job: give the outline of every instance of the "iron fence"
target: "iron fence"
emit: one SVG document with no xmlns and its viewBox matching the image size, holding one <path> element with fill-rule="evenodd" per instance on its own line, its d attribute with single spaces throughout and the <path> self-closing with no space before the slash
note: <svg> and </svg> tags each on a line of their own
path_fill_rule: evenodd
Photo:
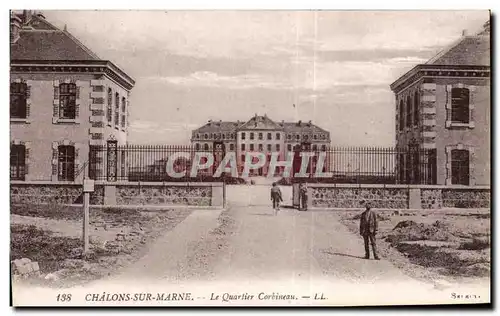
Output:
<svg viewBox="0 0 500 316">
<path fill-rule="evenodd" d="M 354 147 L 329 147 L 322 150 L 303 150 L 295 151 L 292 172 L 293 176 L 299 172 L 302 164 L 303 152 L 311 152 L 307 167 L 308 176 L 304 178 L 291 177 L 288 182 L 301 181 L 322 183 L 409 184 L 436 184 L 436 149 Z M 153 145 L 132 145 L 120 146 L 108 143 L 108 145 L 90 147 L 89 168 L 89 177 L 96 180 L 117 181 L 145 181 L 194 182 L 201 181 L 205 182 L 220 181 L 238 183 L 244 183 L 242 179 L 230 177 L 224 173 L 221 177 L 214 177 L 215 170 L 218 165 L 217 160 L 224 156 L 224 151 L 218 153 L 211 150 L 197 149 L 193 146 Z M 202 155 L 212 153 L 217 157 L 214 166 L 197 171 L 196 176 L 191 176 L 190 172 L 197 153 Z M 172 177 L 166 169 L 169 162 L 174 172 L 186 171 L 186 175 L 181 177 Z M 320 177 L 317 170 L 322 160 L 322 173 L 329 173 L 327 177 Z M 237 159 L 238 173 L 242 171 L 242 161 Z"/>
</svg>

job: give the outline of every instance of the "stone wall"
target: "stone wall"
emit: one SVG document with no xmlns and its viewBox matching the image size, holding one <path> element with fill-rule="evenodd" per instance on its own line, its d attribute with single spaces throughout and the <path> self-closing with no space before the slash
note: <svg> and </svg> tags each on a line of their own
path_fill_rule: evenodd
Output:
<svg viewBox="0 0 500 316">
<path fill-rule="evenodd" d="M 408 208 L 409 194 L 407 189 L 402 188 L 364 187 L 352 188 L 354 187 L 316 187 L 312 186 L 310 195 L 312 200 L 310 202 L 312 207 L 331 208 L 358 208 L 363 207 L 363 202 L 368 202 L 375 208 L 391 208 L 395 209 Z"/>
<path fill-rule="evenodd" d="M 374 208 L 395 209 L 421 208 L 426 209 L 457 208 L 490 208 L 490 188 L 486 187 L 467 187 L 433 186 L 383 185 L 355 185 L 333 184 L 309 184 L 309 206 L 315 208 L 362 208 L 364 202 L 369 202 Z"/>
<path fill-rule="evenodd" d="M 442 199 L 444 208 L 445 207 L 474 208 L 490 208 L 490 190 L 483 189 L 481 190 L 468 190 L 464 189 L 460 190 L 446 189 L 442 189 Z"/>
<path fill-rule="evenodd" d="M 94 185 L 95 190 L 90 195 L 90 205 L 139 205 L 170 206 L 174 205 L 197 206 L 210 206 L 223 207 L 224 201 L 223 183 L 127 183 L 113 183 L 99 182 Z M 16 204 L 83 204 L 83 193 L 82 184 L 45 181 L 32 182 L 12 181 L 10 188 L 11 203 Z"/>
<path fill-rule="evenodd" d="M 120 185 L 116 187 L 116 203 L 119 205 L 176 205 L 180 204 L 184 205 L 205 206 L 211 206 L 212 190 L 212 186 L 169 186 L 147 185 L 143 186 L 131 185 Z"/>
<path fill-rule="evenodd" d="M 42 204 L 80 204 L 83 202 L 82 185 L 80 184 L 53 183 L 49 182 L 43 183 L 36 183 L 30 182 L 28 183 L 11 183 L 10 190 L 11 203 Z M 91 201 L 99 201 L 99 190 L 96 193 L 91 195 Z"/>
</svg>

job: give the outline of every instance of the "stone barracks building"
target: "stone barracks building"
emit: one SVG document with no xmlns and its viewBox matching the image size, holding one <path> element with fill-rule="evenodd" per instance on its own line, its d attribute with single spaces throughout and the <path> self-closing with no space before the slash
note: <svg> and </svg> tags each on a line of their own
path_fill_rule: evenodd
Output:
<svg viewBox="0 0 500 316">
<path fill-rule="evenodd" d="M 423 149 L 431 149 L 434 153 L 435 184 L 444 185 L 463 185 L 467 186 L 482 185 L 490 186 L 490 110 L 491 106 L 490 75 L 490 25 L 488 21 L 481 32 L 471 35 L 464 34 L 460 39 L 423 64 L 418 65 L 391 84 L 391 89 L 395 93 L 396 107 L 396 139 L 398 148 L 406 148 L 411 144 Z M 402 157 L 398 161 L 398 168 L 403 177 L 412 175 L 406 171 L 415 169 L 410 160 Z"/>
<path fill-rule="evenodd" d="M 330 133 L 327 131 L 309 122 L 304 122 L 300 121 L 296 122 L 275 122 L 266 115 L 260 116 L 256 115 L 245 122 L 210 121 L 201 127 L 192 131 L 191 144 L 198 150 L 213 150 L 215 143 L 222 143 L 225 151 L 235 152 L 237 159 L 239 172 L 242 172 L 246 152 L 264 152 L 268 158 L 265 166 L 256 170 L 251 170 L 251 175 L 267 176 L 271 153 L 275 152 L 279 152 L 279 160 L 285 160 L 288 152 L 293 152 L 301 146 L 305 146 L 313 151 L 326 151 L 330 144 Z M 328 154 L 324 164 L 328 166 Z"/>
<path fill-rule="evenodd" d="M 59 29 L 46 20 L 42 14 L 24 10 L 22 13 L 11 12 L 10 35 L 10 127 L 11 133 L 10 180 L 61 181 L 73 182 L 78 171 L 89 158 L 89 144 L 105 144 L 107 139 L 114 138 L 121 144 L 125 144 L 127 139 L 128 115 L 130 92 L 135 83 L 131 77 L 110 61 L 101 59 L 66 30 Z"/>
</svg>

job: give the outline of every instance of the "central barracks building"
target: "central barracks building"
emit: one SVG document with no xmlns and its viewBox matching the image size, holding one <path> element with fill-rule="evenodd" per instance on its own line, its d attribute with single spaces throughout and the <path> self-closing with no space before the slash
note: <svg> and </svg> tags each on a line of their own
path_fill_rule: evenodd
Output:
<svg viewBox="0 0 500 316">
<path fill-rule="evenodd" d="M 210 120 L 203 126 L 192 131 L 191 143 L 196 150 L 213 151 L 215 144 L 223 144 L 223 150 L 226 152 L 235 152 L 237 158 L 239 174 L 243 171 L 245 156 L 246 152 L 261 152 L 265 153 L 267 157 L 266 164 L 262 167 L 256 170 L 251 170 L 249 175 L 260 176 L 268 176 L 271 153 L 275 152 L 279 153 L 278 161 L 284 161 L 288 155 L 287 152 L 295 152 L 299 149 L 311 150 L 314 152 L 326 151 L 330 144 L 330 133 L 314 124 L 310 121 L 306 122 L 299 121 L 295 122 L 275 122 L 266 115 L 261 116 L 257 115 L 245 122 L 214 121 Z M 325 163 L 325 171 L 328 171 L 328 154 Z M 279 177 L 284 168 L 283 168 L 274 175 Z M 313 164 L 312 170 L 314 170 L 315 158 L 314 156 L 311 160 Z"/>
</svg>

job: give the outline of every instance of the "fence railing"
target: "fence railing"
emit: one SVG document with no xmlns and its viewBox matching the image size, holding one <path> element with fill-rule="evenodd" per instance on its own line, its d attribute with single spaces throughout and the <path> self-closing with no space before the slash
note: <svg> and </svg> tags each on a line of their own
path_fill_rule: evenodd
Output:
<svg viewBox="0 0 500 316">
<path fill-rule="evenodd" d="M 400 184 L 436 184 L 436 149 L 383 148 L 361 147 L 330 147 L 323 150 L 305 150 L 295 151 L 291 178 L 290 182 L 297 181 L 302 181 L 328 183 L 361 183 Z M 151 145 L 127 145 L 125 146 L 90 146 L 89 163 L 89 177 L 96 180 L 119 181 L 191 181 L 221 181 L 221 177 L 213 177 L 217 162 L 211 167 L 199 170 L 193 178 L 190 173 L 197 152 L 203 155 L 215 152 L 209 150 L 197 149 L 193 146 Z M 302 164 L 302 152 L 309 152 L 311 157 L 307 165 L 308 177 L 299 180 L 293 176 L 299 171 Z M 179 178 L 173 177 L 166 171 L 169 160 L 175 172 L 187 171 L 185 176 Z M 250 174 L 261 175 L 267 175 L 269 164 L 268 160 L 262 169 Z M 243 161 L 239 152 L 236 156 L 239 175 L 243 169 Z M 328 173 L 329 177 L 319 177 L 317 168 L 322 160 L 323 164 L 322 172 Z M 243 182 L 243 180 L 233 178 L 223 174 L 224 181 Z M 218 157 L 225 156 L 220 151 Z M 285 159 L 283 152 L 280 159 Z"/>
</svg>

